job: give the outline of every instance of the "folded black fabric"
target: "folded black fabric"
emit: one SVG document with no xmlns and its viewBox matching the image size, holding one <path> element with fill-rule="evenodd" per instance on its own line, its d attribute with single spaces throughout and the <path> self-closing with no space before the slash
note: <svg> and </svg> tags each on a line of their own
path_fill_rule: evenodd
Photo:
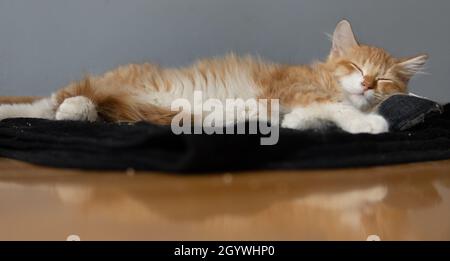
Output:
<svg viewBox="0 0 450 261">
<path fill-rule="evenodd" d="M 147 123 L 127 124 L 95 123 L 63 121 L 53 121 L 37 119 L 8 119 L 0 122 L 0 156 L 12 158 L 33 163 L 57 167 L 102 170 L 123 170 L 129 168 L 158 171 L 188 173 L 281 169 L 357 167 L 445 159 L 450 158 L 450 104 L 444 107 L 444 113 L 422 118 L 418 125 L 404 131 L 396 131 L 379 135 L 362 134 L 354 135 L 342 132 L 336 128 L 321 130 L 301 131 L 281 128 L 278 144 L 270 146 L 260 146 L 261 135 L 216 135 L 174 135 L 169 127 L 158 126 Z"/>
<path fill-rule="evenodd" d="M 400 94 L 396 94 L 383 101 L 377 108 L 377 112 L 385 117 L 389 123 L 390 131 L 401 131 L 409 129 L 423 122 L 426 117 L 430 117 L 436 114 L 441 114 L 443 111 L 443 106 L 426 98 L 410 95 Z"/>
</svg>

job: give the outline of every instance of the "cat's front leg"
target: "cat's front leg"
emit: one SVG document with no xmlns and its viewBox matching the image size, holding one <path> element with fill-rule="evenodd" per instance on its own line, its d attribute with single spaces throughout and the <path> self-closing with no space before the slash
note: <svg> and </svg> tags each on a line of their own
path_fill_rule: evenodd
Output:
<svg viewBox="0 0 450 261">
<path fill-rule="evenodd" d="M 360 133 L 364 133 L 377 134 L 387 132 L 389 128 L 387 121 L 382 116 L 375 114 L 366 114 L 362 112 L 350 105 L 338 103 L 334 103 L 332 104 L 316 104 L 305 107 L 300 107 L 293 109 L 290 113 L 286 114 L 282 122 L 281 126 L 286 128 L 301 129 L 301 130 L 319 128 L 321 125 L 322 121 L 331 121 L 344 130 L 344 131 L 355 134 Z"/>
<path fill-rule="evenodd" d="M 329 113 L 333 122 L 345 131 L 355 134 L 359 133 L 363 133 L 378 134 L 388 132 L 389 128 L 388 122 L 381 116 L 377 114 L 373 113 L 368 114 L 364 113 L 353 107 L 349 105 L 343 104 L 334 104 L 328 106 Z"/>
<path fill-rule="evenodd" d="M 316 107 L 299 107 L 294 109 L 290 112 L 284 115 L 281 125 L 283 128 L 287 128 L 303 130 L 310 129 L 319 128 L 321 125 L 320 119 L 325 118 L 321 115 L 325 113 L 320 111 L 324 108 Z"/>
</svg>

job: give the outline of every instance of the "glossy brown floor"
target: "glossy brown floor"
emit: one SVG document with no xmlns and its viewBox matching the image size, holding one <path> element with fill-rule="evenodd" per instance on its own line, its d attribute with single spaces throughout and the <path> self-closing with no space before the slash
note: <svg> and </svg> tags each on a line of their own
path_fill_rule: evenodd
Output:
<svg viewBox="0 0 450 261">
<path fill-rule="evenodd" d="M 341 170 L 221 174 L 198 176 L 180 176 L 167 174 L 123 172 L 87 172 L 39 167 L 11 160 L 0 158 L 0 240 L 64 240 L 71 234 L 79 235 L 82 240 L 315 240 L 364 240 L 370 235 L 377 235 L 383 240 L 450 240 L 450 161 L 444 161 L 383 167 Z M 27 102 L 36 99 L 32 97 L 0 97 L 0 103 Z"/>
<path fill-rule="evenodd" d="M 372 168 L 325 171 L 310 171 L 247 173 L 183 176 L 157 173 L 125 172 L 87 172 L 39 167 L 6 159 L 0 159 L 0 240 L 65 240 L 68 235 L 76 234 L 83 240 L 287 240 L 365 240 L 369 235 L 376 234 L 383 240 L 450 240 L 450 161 L 445 161 Z"/>
</svg>

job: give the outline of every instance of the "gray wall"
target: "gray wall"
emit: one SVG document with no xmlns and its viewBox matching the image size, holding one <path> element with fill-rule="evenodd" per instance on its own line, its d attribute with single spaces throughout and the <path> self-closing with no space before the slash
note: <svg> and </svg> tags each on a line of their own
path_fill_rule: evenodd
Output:
<svg viewBox="0 0 450 261">
<path fill-rule="evenodd" d="M 331 33 L 339 20 L 345 17 L 350 19 L 359 38 L 363 42 L 384 47 L 395 55 L 404 56 L 425 52 L 431 55 L 427 71 L 431 74 L 416 77 L 411 84 L 412 90 L 419 94 L 442 101 L 450 101 L 450 1 L 446 0 L 223 0 L 0 0 L 0 95 L 45 95 L 88 72 L 99 73 L 124 63 L 150 61 L 169 66 L 185 65 L 197 58 L 223 54 L 229 51 L 257 54 L 279 62 L 304 63 L 327 56 L 330 45 L 325 33 Z"/>
</svg>

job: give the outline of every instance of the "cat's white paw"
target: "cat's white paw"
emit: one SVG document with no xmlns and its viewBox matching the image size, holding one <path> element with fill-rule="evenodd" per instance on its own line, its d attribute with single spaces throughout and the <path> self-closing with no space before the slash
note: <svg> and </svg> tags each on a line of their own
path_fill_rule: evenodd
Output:
<svg viewBox="0 0 450 261">
<path fill-rule="evenodd" d="M 233 125 L 247 121 L 246 120 L 246 115 L 245 106 L 240 106 L 242 107 L 237 107 L 225 108 L 225 110 L 221 109 L 217 109 L 210 112 L 208 111 L 203 113 L 208 113 L 203 123 L 207 127 L 221 127 Z M 222 104 L 218 104 L 217 108 L 221 108 Z"/>
<path fill-rule="evenodd" d="M 9 117 L 8 110 L 7 111 L 7 106 L 5 105 L 0 105 L 0 121 L 5 119 Z"/>
<path fill-rule="evenodd" d="M 300 128 L 302 123 L 300 117 L 295 113 L 291 112 L 291 113 L 286 114 L 283 119 L 281 125 L 281 127 L 285 128 L 298 129 Z"/>
<path fill-rule="evenodd" d="M 342 124 L 341 123 L 341 128 L 350 133 L 356 134 L 361 133 L 380 134 L 388 131 L 389 129 L 388 122 L 381 116 L 372 114 L 370 115 L 365 115 L 361 117 L 357 117 L 352 119 L 348 119 L 348 121 Z"/>
<path fill-rule="evenodd" d="M 389 131 L 389 125 L 385 118 L 379 115 L 372 114 L 367 116 L 371 126 L 372 130 L 371 134 L 372 133 L 375 134 L 384 133 Z"/>
<path fill-rule="evenodd" d="M 321 122 L 316 118 L 310 116 L 309 117 L 307 113 L 304 113 L 302 108 L 302 110 L 295 110 L 285 115 L 282 121 L 281 126 L 281 127 L 286 128 L 296 129 L 300 130 L 315 129 L 321 128 Z"/>
<path fill-rule="evenodd" d="M 63 103 L 59 106 L 56 112 L 56 120 L 64 120 L 85 121 L 95 121 L 98 117 L 95 105 L 91 100 L 86 97 L 82 96 L 78 96 L 65 99 Z"/>
</svg>

